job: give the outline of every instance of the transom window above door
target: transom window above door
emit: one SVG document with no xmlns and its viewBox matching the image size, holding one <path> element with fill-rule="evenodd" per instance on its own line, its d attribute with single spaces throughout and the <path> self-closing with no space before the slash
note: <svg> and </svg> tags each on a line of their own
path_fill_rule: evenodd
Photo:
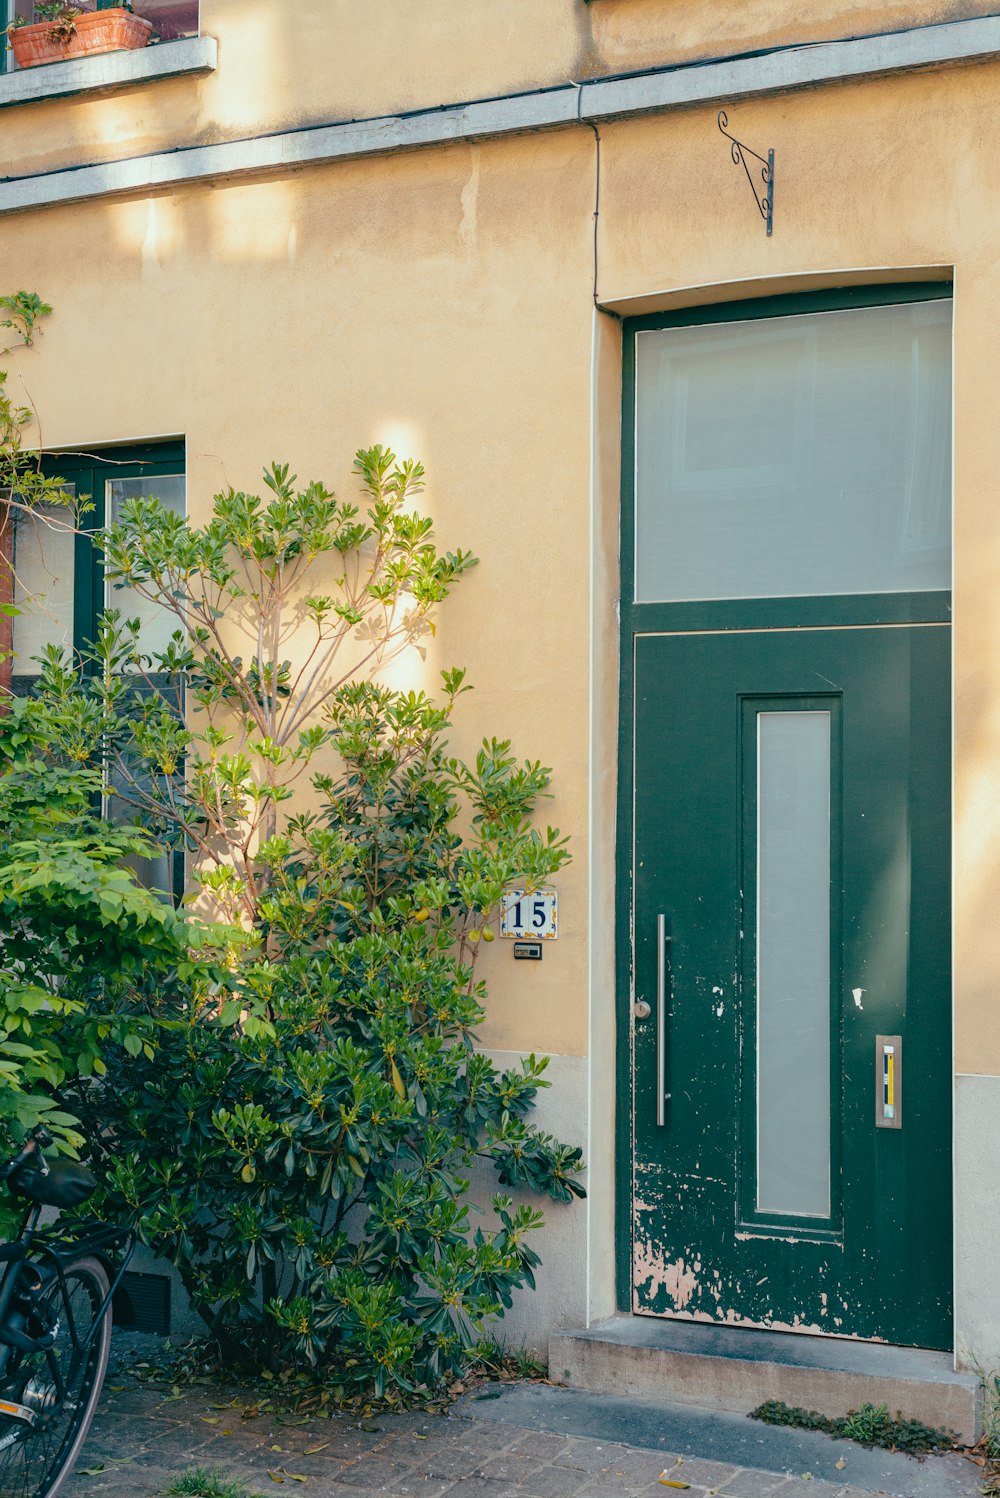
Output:
<svg viewBox="0 0 1000 1498">
<path fill-rule="evenodd" d="M 951 584 L 951 299 L 934 299 L 778 316 L 743 315 L 739 320 L 698 322 L 637 331 L 635 360 L 635 599 L 636 603 L 948 590 Z"/>
</svg>

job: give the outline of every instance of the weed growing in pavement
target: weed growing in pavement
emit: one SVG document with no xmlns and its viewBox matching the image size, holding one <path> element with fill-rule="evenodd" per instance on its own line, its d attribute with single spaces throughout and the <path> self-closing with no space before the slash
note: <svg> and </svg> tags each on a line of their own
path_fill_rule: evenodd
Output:
<svg viewBox="0 0 1000 1498">
<path fill-rule="evenodd" d="M 547 1366 L 536 1353 L 526 1347 L 523 1342 L 518 1349 L 494 1338 L 480 1340 L 471 1350 L 469 1372 L 473 1374 L 484 1374 L 490 1378 L 500 1378 L 506 1381 L 528 1379 L 541 1379 L 547 1377 Z"/>
<path fill-rule="evenodd" d="M 197 1468 L 181 1475 L 164 1491 L 172 1498 L 263 1498 L 263 1495 L 251 1493 L 238 1482 L 226 1480 L 220 1471 Z"/>
<path fill-rule="evenodd" d="M 977 1364 L 973 1364 L 975 1370 L 979 1377 L 983 1391 L 983 1434 L 980 1441 L 980 1447 L 987 1458 L 994 1461 L 1000 1460 L 1000 1374 L 986 1372 Z"/>
<path fill-rule="evenodd" d="M 768 1400 L 749 1413 L 750 1417 L 766 1423 L 825 1432 L 835 1438 L 848 1439 L 869 1447 L 876 1446 L 917 1456 L 936 1451 L 956 1450 L 960 1443 L 954 1432 L 929 1426 L 901 1415 L 890 1416 L 887 1405 L 863 1404 L 843 1417 L 831 1418 L 817 1412 L 789 1406 L 780 1400 Z"/>
</svg>

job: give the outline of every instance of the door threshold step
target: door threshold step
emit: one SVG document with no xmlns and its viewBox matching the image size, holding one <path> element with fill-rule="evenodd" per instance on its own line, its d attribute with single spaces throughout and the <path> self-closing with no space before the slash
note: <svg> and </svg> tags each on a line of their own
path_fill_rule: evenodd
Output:
<svg viewBox="0 0 1000 1498">
<path fill-rule="evenodd" d="M 864 1403 L 887 1405 L 891 1413 L 954 1431 L 964 1442 L 974 1443 L 982 1429 L 982 1387 L 977 1376 L 955 1372 L 950 1353 L 842 1339 L 620 1315 L 587 1330 L 557 1330 L 549 1342 L 550 1378 L 574 1389 L 691 1404 L 745 1414 L 770 1398 L 836 1418 Z"/>
</svg>

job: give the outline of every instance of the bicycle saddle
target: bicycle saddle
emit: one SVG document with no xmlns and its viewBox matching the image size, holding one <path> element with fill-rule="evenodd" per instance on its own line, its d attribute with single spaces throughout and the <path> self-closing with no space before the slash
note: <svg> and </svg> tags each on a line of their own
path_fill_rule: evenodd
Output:
<svg viewBox="0 0 1000 1498">
<path fill-rule="evenodd" d="M 25 1167 L 16 1173 L 9 1183 L 13 1190 L 38 1204 L 62 1208 L 74 1207 L 86 1201 L 96 1190 L 98 1181 L 89 1169 L 75 1161 L 55 1160 L 48 1164 L 47 1172 L 43 1174 L 38 1169 Z"/>
</svg>

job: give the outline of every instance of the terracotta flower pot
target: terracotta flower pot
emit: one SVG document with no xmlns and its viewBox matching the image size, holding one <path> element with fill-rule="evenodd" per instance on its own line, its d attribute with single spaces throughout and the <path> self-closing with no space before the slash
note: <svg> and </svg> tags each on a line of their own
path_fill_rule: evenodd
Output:
<svg viewBox="0 0 1000 1498">
<path fill-rule="evenodd" d="M 10 44 L 18 67 L 27 68 L 91 54 L 126 49 L 132 50 L 146 47 L 152 31 L 152 24 L 122 8 L 80 13 L 75 19 L 75 33 L 66 40 L 52 38 L 53 23 L 45 20 L 9 31 Z"/>
</svg>

